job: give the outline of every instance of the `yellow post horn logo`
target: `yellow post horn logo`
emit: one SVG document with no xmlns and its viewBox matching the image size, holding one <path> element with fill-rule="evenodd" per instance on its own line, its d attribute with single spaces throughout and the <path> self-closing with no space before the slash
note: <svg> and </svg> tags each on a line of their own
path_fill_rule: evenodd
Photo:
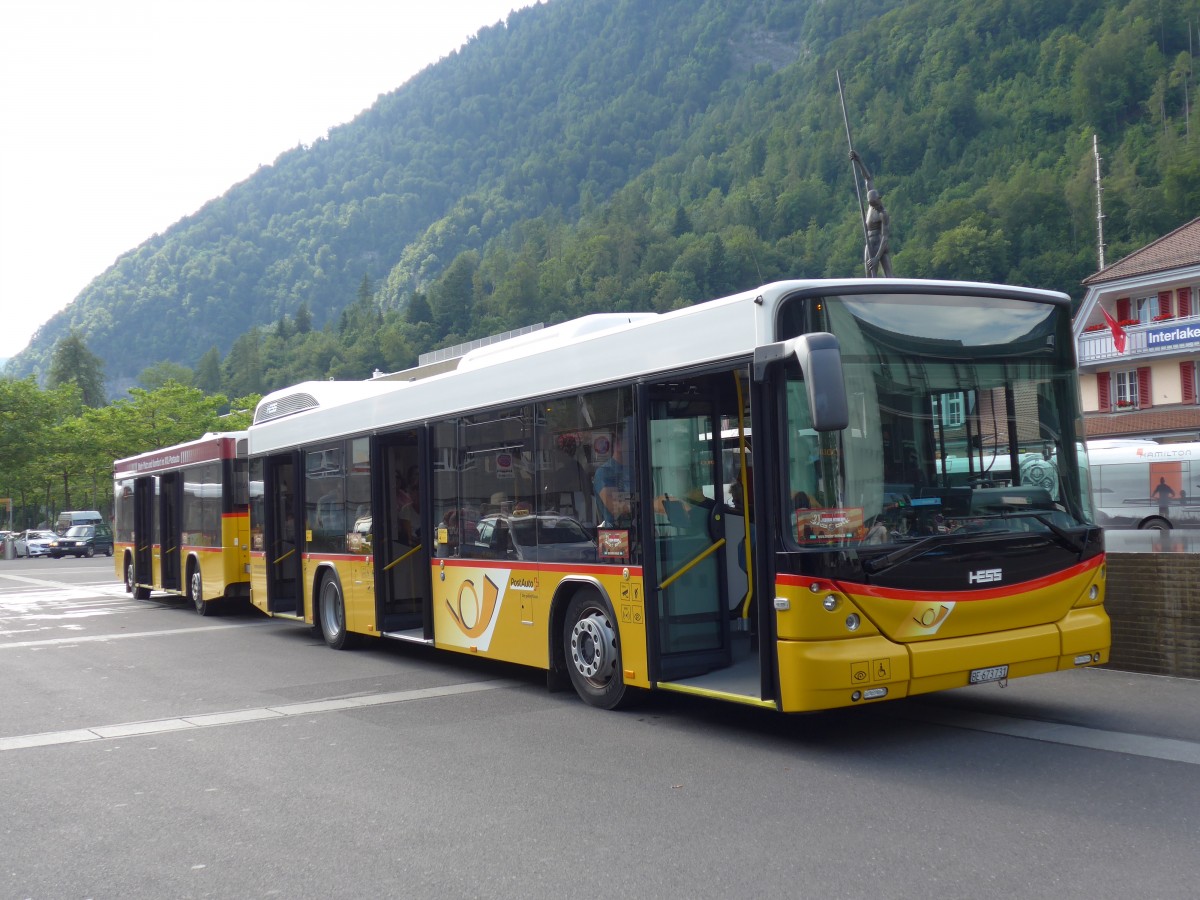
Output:
<svg viewBox="0 0 1200 900">
<path fill-rule="evenodd" d="M 457 607 L 448 598 L 446 602 L 451 615 L 460 629 L 469 637 L 478 638 L 485 632 L 495 612 L 499 591 L 498 586 L 487 576 L 483 577 L 483 601 L 481 605 L 472 580 L 465 578 L 459 589 L 457 597 Z"/>
</svg>

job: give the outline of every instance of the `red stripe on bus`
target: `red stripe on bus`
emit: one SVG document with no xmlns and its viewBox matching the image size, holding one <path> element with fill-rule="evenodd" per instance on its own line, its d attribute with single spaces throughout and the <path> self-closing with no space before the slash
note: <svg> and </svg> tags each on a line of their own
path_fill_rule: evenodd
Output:
<svg viewBox="0 0 1200 900">
<path fill-rule="evenodd" d="M 1004 598 L 1014 594 L 1039 590 L 1067 581 L 1103 564 L 1105 556 L 1100 555 L 1052 574 L 1027 581 L 973 591 L 926 591 L 881 587 L 837 580 L 785 574 L 777 576 L 777 584 L 795 587 L 807 587 L 812 584 L 837 584 L 848 593 L 868 596 L 879 599 L 911 602 L 928 600 L 931 594 L 936 594 L 939 599 L 957 602 L 968 602 Z"/>
</svg>

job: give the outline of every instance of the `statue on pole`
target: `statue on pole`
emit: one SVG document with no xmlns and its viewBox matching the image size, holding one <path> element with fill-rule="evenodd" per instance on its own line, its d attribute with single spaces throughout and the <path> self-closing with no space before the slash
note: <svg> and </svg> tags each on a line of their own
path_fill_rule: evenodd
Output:
<svg viewBox="0 0 1200 900">
<path fill-rule="evenodd" d="M 867 208 L 864 219 L 866 242 L 864 249 L 864 261 L 867 277 L 893 277 L 889 242 L 890 236 L 890 219 L 883 205 L 880 192 L 875 189 L 872 174 L 862 161 L 858 153 L 852 149 L 850 153 L 850 159 L 862 176 L 867 194 Z"/>
<path fill-rule="evenodd" d="M 835 71 L 856 191 L 863 224 L 865 244 L 864 251 L 864 265 L 867 277 L 892 277 L 890 249 L 890 219 L 883 206 L 880 192 L 875 189 L 872 175 L 853 146 L 850 125 L 845 102 L 844 91 L 839 71 Z M 859 178 L 861 172 L 867 192 L 867 206 L 864 211 Z"/>
</svg>

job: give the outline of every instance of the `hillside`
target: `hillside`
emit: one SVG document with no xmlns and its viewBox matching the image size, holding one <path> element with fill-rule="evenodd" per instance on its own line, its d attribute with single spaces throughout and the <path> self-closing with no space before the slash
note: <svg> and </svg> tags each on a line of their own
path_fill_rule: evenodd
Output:
<svg viewBox="0 0 1200 900">
<path fill-rule="evenodd" d="M 235 396 L 309 377 L 366 377 L 373 368 L 397 369 L 431 346 L 602 309 L 667 309 L 775 278 L 852 274 L 861 271 L 861 233 L 834 73 L 841 70 L 857 146 L 872 169 L 893 220 L 896 274 L 1008 281 L 1073 291 L 1096 266 L 1091 136 L 1098 131 L 1105 157 L 1108 257 L 1112 259 L 1194 216 L 1200 200 L 1200 117 L 1185 118 L 1185 102 L 1196 103 L 1187 28 L 1200 18 L 1200 0 L 1163 4 L 1149 0 L 986 0 L 970 5 L 952 0 L 656 0 L 551 0 L 492 27 L 313 146 L 293 149 L 167 231 L 121 257 L 43 328 L 10 371 L 45 373 L 55 343 L 74 327 L 106 364 L 111 390 L 119 391 L 153 363 L 221 363 L 222 387 Z"/>
</svg>

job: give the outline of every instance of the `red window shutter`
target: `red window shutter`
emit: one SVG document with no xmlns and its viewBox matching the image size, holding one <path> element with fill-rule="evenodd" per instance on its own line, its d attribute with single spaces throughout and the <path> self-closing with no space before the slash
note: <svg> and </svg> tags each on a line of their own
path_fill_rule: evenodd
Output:
<svg viewBox="0 0 1200 900">
<path fill-rule="evenodd" d="M 1130 317 L 1130 298 L 1121 298 L 1116 301 L 1117 315 L 1118 322 L 1127 321 Z"/>
<path fill-rule="evenodd" d="M 1170 290 L 1158 292 L 1158 315 L 1171 315 L 1171 298 L 1172 294 Z"/>
<path fill-rule="evenodd" d="M 1099 372 L 1097 375 L 1098 407 L 1100 411 L 1111 411 L 1112 406 L 1110 385 L 1111 377 L 1110 372 Z"/>
<path fill-rule="evenodd" d="M 1149 367 L 1139 367 L 1137 370 L 1138 392 L 1138 404 L 1139 408 L 1148 408 L 1152 406 L 1151 378 L 1151 371 Z"/>
<path fill-rule="evenodd" d="M 1180 363 L 1180 369 L 1182 393 L 1182 402 L 1186 404 L 1195 404 L 1197 401 L 1195 375 L 1195 361 L 1185 361 Z"/>
<path fill-rule="evenodd" d="M 1177 314 L 1180 318 L 1191 316 L 1191 287 L 1177 289 Z"/>
</svg>

